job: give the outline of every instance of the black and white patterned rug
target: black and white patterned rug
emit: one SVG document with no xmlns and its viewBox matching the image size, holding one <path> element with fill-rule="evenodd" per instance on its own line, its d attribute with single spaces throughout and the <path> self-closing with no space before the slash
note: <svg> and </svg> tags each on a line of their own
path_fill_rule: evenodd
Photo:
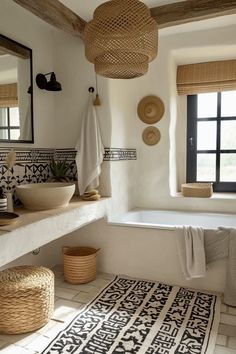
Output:
<svg viewBox="0 0 236 354">
<path fill-rule="evenodd" d="M 120 277 L 116 277 L 83 311 L 79 313 L 71 323 L 61 332 L 57 336 L 43 352 L 45 354 L 133 354 L 139 353 L 146 354 L 213 354 L 220 315 L 220 296 L 205 292 L 149 281 L 138 280 Z"/>
</svg>

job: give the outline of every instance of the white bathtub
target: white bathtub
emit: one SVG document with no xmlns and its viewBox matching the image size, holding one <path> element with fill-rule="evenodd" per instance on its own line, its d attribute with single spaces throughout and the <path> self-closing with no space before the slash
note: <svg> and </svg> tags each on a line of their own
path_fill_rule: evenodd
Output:
<svg viewBox="0 0 236 354">
<path fill-rule="evenodd" d="M 135 209 L 119 217 L 108 221 L 110 224 L 124 226 L 151 228 L 173 230 L 177 226 L 189 225 L 194 226 L 198 226 L 202 227 L 206 229 L 216 228 L 221 226 L 226 227 L 236 227 L 236 214 L 211 213 L 178 211 L 156 210 L 147 210 Z"/>
<path fill-rule="evenodd" d="M 108 223 L 103 219 L 91 224 L 86 227 L 79 230 L 79 238 L 76 232 L 73 245 L 78 244 L 78 238 L 81 246 L 89 246 L 101 249 L 98 259 L 98 267 L 101 272 L 116 274 L 125 274 L 137 278 L 161 281 L 170 284 L 176 284 L 191 287 L 198 289 L 204 289 L 223 292 L 224 288 L 226 273 L 226 260 L 220 260 L 208 265 L 206 277 L 187 280 L 183 277 L 178 255 L 174 225 L 181 225 L 189 223 L 209 227 L 216 227 L 223 224 L 222 218 L 227 221 L 223 225 L 236 225 L 234 216 L 230 215 L 225 216 L 223 215 L 199 213 L 157 211 L 135 210 L 125 214 L 123 217 L 112 221 L 114 223 Z M 202 216 L 210 218 L 202 220 Z"/>
</svg>

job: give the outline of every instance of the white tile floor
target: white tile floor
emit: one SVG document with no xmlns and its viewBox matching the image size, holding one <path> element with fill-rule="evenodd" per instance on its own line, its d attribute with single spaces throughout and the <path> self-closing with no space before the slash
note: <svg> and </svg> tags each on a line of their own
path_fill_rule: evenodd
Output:
<svg viewBox="0 0 236 354">
<path fill-rule="evenodd" d="M 55 306 L 55 310 L 53 318 L 46 326 L 33 333 L 22 335 L 0 335 L 0 354 L 32 354 L 41 353 L 61 329 L 63 329 L 70 320 L 74 318 L 76 311 L 80 310 L 94 297 L 98 294 L 103 287 L 107 285 L 114 276 L 109 274 L 102 273 L 98 275 L 96 280 L 88 284 L 82 285 L 72 285 L 65 282 L 62 273 L 62 266 L 54 267 L 56 289 Z M 236 309 L 222 304 L 221 309 L 221 317 L 217 340 L 216 346 L 214 354 L 236 354 Z"/>
</svg>

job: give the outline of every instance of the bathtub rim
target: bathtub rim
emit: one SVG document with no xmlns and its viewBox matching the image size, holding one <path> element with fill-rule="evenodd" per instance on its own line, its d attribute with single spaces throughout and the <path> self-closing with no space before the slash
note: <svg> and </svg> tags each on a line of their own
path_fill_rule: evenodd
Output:
<svg viewBox="0 0 236 354">
<path fill-rule="evenodd" d="M 177 215 L 181 213 L 188 214 L 189 216 L 198 214 L 200 216 L 198 217 L 205 216 L 212 216 L 216 217 L 218 216 L 220 217 L 225 216 L 236 217 L 235 213 L 214 212 L 194 211 L 188 211 L 179 209 L 175 210 L 165 209 L 160 209 L 140 208 L 134 208 L 121 215 L 114 217 L 109 220 L 108 219 L 108 224 L 112 226 L 128 227 L 139 228 L 146 228 L 162 230 L 166 230 L 173 231 L 178 227 L 181 225 L 173 225 L 153 223 L 149 223 L 133 221 L 122 221 L 122 216 L 124 219 L 125 215 L 135 213 L 133 214 L 140 212 L 155 212 L 164 213 L 169 212 L 167 213 L 177 214 Z M 209 229 L 216 229 L 221 226 L 219 225 L 218 227 L 212 228 L 212 227 Z M 184 224 L 181 226 L 187 226 L 190 224 Z M 224 226 L 222 227 L 227 227 L 232 228 L 232 226 Z M 199 227 L 203 227 L 203 226 L 199 225 Z M 205 230 L 206 228 L 204 227 Z"/>
</svg>

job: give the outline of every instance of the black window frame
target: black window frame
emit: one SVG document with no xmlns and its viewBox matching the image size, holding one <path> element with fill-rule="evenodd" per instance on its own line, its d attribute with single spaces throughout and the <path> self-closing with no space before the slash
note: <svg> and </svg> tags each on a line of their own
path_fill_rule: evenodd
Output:
<svg viewBox="0 0 236 354">
<path fill-rule="evenodd" d="M 18 129 L 20 132 L 20 126 L 21 125 L 17 126 L 10 125 L 10 108 L 15 108 L 13 107 L 1 107 L 2 109 L 6 109 L 7 111 L 7 125 L 5 126 L 0 126 L 0 130 L 7 130 L 8 132 L 8 138 L 6 139 L 1 139 L 1 141 L 7 142 L 11 141 L 9 142 L 19 142 L 19 140 L 11 139 L 11 136 L 10 131 L 14 129 Z"/>
<path fill-rule="evenodd" d="M 208 118 L 197 118 L 197 95 L 188 95 L 187 98 L 187 160 L 186 177 L 187 183 L 196 182 L 212 182 L 214 192 L 236 192 L 236 182 L 220 182 L 220 155 L 230 153 L 236 153 L 236 149 L 220 149 L 221 143 L 221 122 L 229 120 L 236 120 L 236 116 L 225 117 L 221 117 L 221 99 L 222 93 L 217 91 L 217 116 Z M 201 122 L 208 121 L 216 121 L 217 126 L 216 143 L 216 150 L 197 150 L 197 124 L 200 120 Z M 197 181 L 197 154 L 216 154 L 216 182 L 208 181 Z"/>
</svg>

